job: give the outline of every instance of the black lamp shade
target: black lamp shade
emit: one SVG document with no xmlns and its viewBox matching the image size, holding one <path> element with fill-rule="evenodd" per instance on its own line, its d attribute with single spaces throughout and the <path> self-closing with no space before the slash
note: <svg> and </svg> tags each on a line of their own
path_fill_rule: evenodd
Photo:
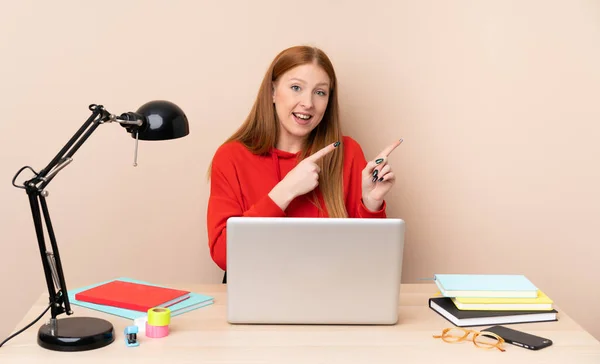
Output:
<svg viewBox="0 0 600 364">
<path fill-rule="evenodd" d="M 184 112 L 178 106 L 171 102 L 163 100 L 151 101 L 143 105 L 135 112 L 143 118 L 144 123 L 139 130 L 138 138 L 141 140 L 168 140 L 183 137 L 189 134 L 189 127 L 188 120 Z M 136 137 L 134 132 L 131 137 Z"/>
</svg>

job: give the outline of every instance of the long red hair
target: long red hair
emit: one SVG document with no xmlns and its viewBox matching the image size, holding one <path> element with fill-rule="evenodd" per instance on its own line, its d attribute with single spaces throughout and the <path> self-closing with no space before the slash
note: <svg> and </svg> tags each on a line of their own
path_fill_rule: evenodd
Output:
<svg viewBox="0 0 600 364">
<path fill-rule="evenodd" d="M 275 147 L 279 136 L 279 125 L 272 97 L 274 83 L 279 77 L 292 68 L 309 63 L 314 63 L 320 66 L 327 74 L 330 80 L 330 85 L 328 105 L 321 122 L 309 135 L 299 157 L 301 161 L 310 153 L 321 149 L 329 144 L 342 140 L 342 133 L 339 118 L 339 109 L 337 93 L 337 80 L 333 66 L 327 55 L 321 50 L 315 47 L 305 46 L 295 46 L 284 50 L 275 57 L 268 69 L 262 81 L 255 101 L 252 108 L 245 121 L 235 133 L 224 142 L 239 141 L 255 154 L 265 154 Z M 320 159 L 318 163 L 321 169 L 318 188 L 321 192 L 329 217 L 347 217 L 343 196 L 343 184 L 342 177 L 344 144 L 341 144 L 336 151 Z M 314 201 L 319 206 L 318 200 L 313 190 Z"/>
</svg>

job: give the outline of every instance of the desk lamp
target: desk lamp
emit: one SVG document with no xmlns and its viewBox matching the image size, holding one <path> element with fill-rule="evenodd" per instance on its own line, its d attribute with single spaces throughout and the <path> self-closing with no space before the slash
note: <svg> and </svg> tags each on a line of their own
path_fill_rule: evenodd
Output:
<svg viewBox="0 0 600 364">
<path fill-rule="evenodd" d="M 114 342 L 114 327 L 108 320 L 91 317 L 71 317 L 56 319 L 61 314 L 72 315 L 68 294 L 57 244 L 46 202 L 48 193 L 45 189 L 59 171 L 70 163 L 74 154 L 99 125 L 112 122 L 120 123 L 135 139 L 134 166 L 137 166 L 137 150 L 138 140 L 164 140 L 180 138 L 189 134 L 188 118 L 178 106 L 168 101 L 159 100 L 149 102 L 143 105 L 135 112 L 128 112 L 117 116 L 110 113 L 101 105 L 92 104 L 88 107 L 92 113 L 81 127 L 45 168 L 38 173 L 29 166 L 22 167 L 14 177 L 12 183 L 15 187 L 24 189 L 28 195 L 49 296 L 49 305 L 36 320 L 20 331 L 8 338 L 5 342 L 26 329 L 38 320 L 50 309 L 51 317 L 48 322 L 39 328 L 37 342 L 43 348 L 58 351 L 81 351 L 101 348 Z M 28 169 L 35 175 L 21 186 L 15 184 L 16 179 L 24 169 Z M 52 250 L 47 250 L 42 222 L 43 215 L 46 230 Z"/>
</svg>

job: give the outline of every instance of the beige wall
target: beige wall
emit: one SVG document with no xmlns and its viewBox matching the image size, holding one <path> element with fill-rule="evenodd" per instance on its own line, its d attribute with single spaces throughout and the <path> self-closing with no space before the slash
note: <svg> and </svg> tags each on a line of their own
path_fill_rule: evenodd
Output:
<svg viewBox="0 0 600 364">
<path fill-rule="evenodd" d="M 215 148 L 244 120 L 267 65 L 278 51 L 295 43 L 321 46 L 331 57 L 339 74 L 345 131 L 361 143 L 369 158 L 394 139 L 402 136 L 406 142 L 394 152 L 392 163 L 400 179 L 389 197 L 389 215 L 407 221 L 403 282 L 416 282 L 435 273 L 524 273 L 594 335 L 600 339 L 599 289 L 600 236 L 596 221 L 600 213 L 600 171 L 597 160 L 600 153 L 600 3 L 596 1 L 302 1 L 121 1 L 85 2 L 75 1 L 3 1 L 0 13 L 0 202 L 2 308 L 11 315 L 0 322 L 0 337 L 5 337 L 45 287 L 26 194 L 10 185 L 14 173 L 25 164 L 40 170 L 89 116 L 88 104 L 102 103 L 113 113 L 132 111 L 146 101 L 162 98 L 174 101 L 186 111 L 191 123 L 191 136 L 175 142 L 140 144 L 138 168 L 132 167 L 133 141 L 118 125 L 103 125 L 75 156 L 75 160 L 49 185 L 49 202 L 70 289 L 120 275 L 161 282 L 219 282 L 222 274 L 209 258 L 204 220 L 209 187 L 203 177 Z"/>
</svg>

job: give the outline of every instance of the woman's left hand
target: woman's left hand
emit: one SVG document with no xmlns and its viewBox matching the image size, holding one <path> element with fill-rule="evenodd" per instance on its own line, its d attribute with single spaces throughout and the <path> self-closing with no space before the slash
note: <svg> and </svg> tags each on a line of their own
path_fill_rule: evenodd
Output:
<svg viewBox="0 0 600 364">
<path fill-rule="evenodd" d="M 385 195 L 388 193 L 395 182 L 395 176 L 388 162 L 388 157 L 394 149 L 402 143 L 403 139 L 400 139 L 383 150 L 375 159 L 368 162 L 362 173 L 362 196 L 363 202 L 368 209 L 372 211 L 377 211 L 381 209 Z"/>
</svg>

